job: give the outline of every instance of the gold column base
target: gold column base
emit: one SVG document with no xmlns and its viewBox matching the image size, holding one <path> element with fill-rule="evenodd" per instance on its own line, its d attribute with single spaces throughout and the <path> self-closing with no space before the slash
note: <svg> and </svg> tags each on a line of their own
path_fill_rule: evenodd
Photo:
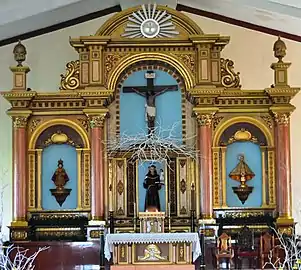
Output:
<svg viewBox="0 0 301 270">
<path fill-rule="evenodd" d="M 283 217 L 278 217 L 276 221 L 276 224 L 281 226 L 286 225 L 290 226 L 294 226 L 294 222 L 295 224 L 293 217 L 290 217 L 287 216 Z"/>
<path fill-rule="evenodd" d="M 28 226 L 28 222 L 26 221 L 12 221 L 10 225 L 10 227 L 27 227 Z"/>
</svg>

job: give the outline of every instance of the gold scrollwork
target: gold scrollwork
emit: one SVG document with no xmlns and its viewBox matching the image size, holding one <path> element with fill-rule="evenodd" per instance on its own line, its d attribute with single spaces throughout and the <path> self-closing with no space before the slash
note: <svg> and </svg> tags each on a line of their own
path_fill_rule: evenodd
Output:
<svg viewBox="0 0 301 270">
<path fill-rule="evenodd" d="M 89 124 L 87 120 L 82 118 L 78 118 L 77 120 L 78 120 L 84 129 L 88 132 L 89 130 Z"/>
<path fill-rule="evenodd" d="M 222 116 L 214 116 L 212 125 L 213 129 L 214 130 L 215 130 L 221 121 L 224 117 Z"/>
<path fill-rule="evenodd" d="M 39 119 L 33 119 L 31 125 L 30 131 L 33 132 L 36 128 L 41 122 L 43 120 Z"/>
<path fill-rule="evenodd" d="M 71 61 L 66 64 L 66 72 L 65 76 L 64 74 L 59 75 L 61 76 L 60 90 L 74 90 L 78 88 L 80 84 L 79 78 L 80 64 L 79 60 L 75 60 L 77 61 Z"/>
<path fill-rule="evenodd" d="M 274 112 L 274 118 L 276 123 L 280 125 L 288 125 L 290 121 L 290 113 L 278 113 Z"/>
<path fill-rule="evenodd" d="M 194 54 L 177 54 L 177 56 L 191 71 L 193 74 L 195 71 L 195 58 Z"/>
<path fill-rule="evenodd" d="M 273 118 L 269 115 L 265 115 L 261 116 L 261 117 L 268 127 L 271 129 L 273 128 Z"/>
<path fill-rule="evenodd" d="M 106 118 L 107 114 L 102 114 L 100 115 L 91 116 L 90 119 L 90 124 L 91 128 L 98 127 L 102 127 L 104 126 L 104 122 Z"/>
<path fill-rule="evenodd" d="M 228 59 L 221 58 L 220 60 L 221 64 L 221 82 L 224 87 L 231 88 L 240 88 L 240 73 L 234 71 L 234 63 L 232 60 Z"/>
<path fill-rule="evenodd" d="M 214 116 L 215 113 L 206 114 L 202 114 L 202 113 L 195 112 L 196 118 L 198 122 L 199 125 L 202 126 L 212 126 L 212 124 Z"/>
<path fill-rule="evenodd" d="M 23 116 L 16 116 L 12 118 L 13 120 L 13 124 L 14 128 L 25 128 L 27 125 L 27 118 L 29 117 Z"/>
</svg>

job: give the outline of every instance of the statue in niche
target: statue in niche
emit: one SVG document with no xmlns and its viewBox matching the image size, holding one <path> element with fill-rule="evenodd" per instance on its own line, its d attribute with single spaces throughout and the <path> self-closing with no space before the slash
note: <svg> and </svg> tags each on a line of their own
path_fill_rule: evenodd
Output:
<svg viewBox="0 0 301 270">
<path fill-rule="evenodd" d="M 59 159 L 61 160 L 58 160 L 58 167 L 54 173 L 52 177 L 52 180 L 59 190 L 60 189 L 64 189 L 64 187 L 69 180 L 69 178 L 64 168 L 63 167 L 63 160 Z"/>
<path fill-rule="evenodd" d="M 164 183 L 163 184 L 164 178 L 164 173 L 162 169 L 161 168 L 160 176 L 157 172 L 156 165 L 152 165 L 148 168 L 148 172 L 145 177 L 143 184 L 143 186 L 146 190 L 145 201 L 145 205 L 144 210 L 150 212 L 159 211 L 160 213 L 161 209 L 159 194 L 159 191 Z"/>
<path fill-rule="evenodd" d="M 145 110 L 145 121 L 147 122 L 148 128 L 148 135 L 150 135 L 154 132 L 156 116 L 156 107 L 155 100 L 156 102 L 156 97 L 168 91 L 175 91 L 179 90 L 177 85 L 155 86 L 154 87 L 155 72 L 151 71 L 147 71 L 145 74 L 145 78 L 147 79 L 147 86 L 139 86 L 123 87 L 123 92 L 126 93 L 132 93 L 132 92 L 136 93 L 141 96 L 142 96 L 146 99 Z"/>
<path fill-rule="evenodd" d="M 60 159 L 58 162 L 57 168 L 54 173 L 52 177 L 52 180 L 56 186 L 56 188 L 54 189 L 50 189 L 50 190 L 52 194 L 56 199 L 56 200 L 60 206 L 62 206 L 68 196 L 70 195 L 71 189 L 66 189 L 65 186 L 68 181 L 69 181 L 69 177 L 64 168 L 63 162 L 64 161 Z"/>
</svg>

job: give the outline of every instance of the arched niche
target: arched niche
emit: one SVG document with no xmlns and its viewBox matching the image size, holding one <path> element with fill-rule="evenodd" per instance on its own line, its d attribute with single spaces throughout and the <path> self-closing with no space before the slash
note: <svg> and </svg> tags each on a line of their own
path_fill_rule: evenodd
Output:
<svg viewBox="0 0 301 270">
<path fill-rule="evenodd" d="M 213 143 L 213 200 L 215 209 L 224 208 L 275 208 L 276 202 L 276 196 L 275 173 L 274 169 L 275 155 L 273 145 L 273 138 L 271 133 L 264 123 L 252 117 L 235 117 L 228 120 L 224 121 L 214 135 Z M 239 182 L 231 179 L 229 176 L 230 172 L 236 167 L 239 162 L 238 157 L 243 155 L 246 162 L 255 175 L 252 180 L 246 183 L 254 189 L 244 204 L 238 199 L 237 195 L 233 192 L 232 187 L 239 186 Z"/>
<path fill-rule="evenodd" d="M 29 139 L 28 159 L 29 171 L 29 183 L 28 196 L 29 212 L 42 211 L 76 211 L 83 210 L 88 211 L 90 207 L 90 144 L 86 132 L 76 123 L 67 119 L 53 119 L 55 120 L 46 121 L 37 128 L 31 135 Z M 58 160 L 63 160 L 63 166 L 68 176 L 69 180 L 64 187 L 72 190 L 66 199 L 64 203 L 60 206 L 53 195 L 52 197 L 50 190 L 55 188 L 52 178 L 54 173 L 58 167 Z"/>
</svg>

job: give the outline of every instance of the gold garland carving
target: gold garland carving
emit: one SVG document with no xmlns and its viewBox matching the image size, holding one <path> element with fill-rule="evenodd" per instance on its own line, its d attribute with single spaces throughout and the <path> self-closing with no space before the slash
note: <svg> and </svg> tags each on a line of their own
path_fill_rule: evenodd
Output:
<svg viewBox="0 0 301 270">
<path fill-rule="evenodd" d="M 207 114 L 195 113 L 196 117 L 197 120 L 199 125 L 202 126 L 212 126 L 213 122 L 214 116 L 215 113 Z"/>
<path fill-rule="evenodd" d="M 79 76 L 80 68 L 80 64 L 79 60 L 75 60 L 77 61 L 72 61 L 67 63 L 66 66 L 66 72 L 65 76 L 64 74 L 59 75 L 61 76 L 60 90 L 74 90 L 78 88 L 80 84 Z"/>
<path fill-rule="evenodd" d="M 231 88 L 239 88 L 241 87 L 240 82 L 240 73 L 234 71 L 234 63 L 232 60 L 228 59 L 221 58 L 220 60 L 221 66 L 221 82 L 224 87 Z"/>
<path fill-rule="evenodd" d="M 107 54 L 104 61 L 105 63 L 105 81 L 107 81 L 108 75 L 110 72 L 116 65 L 124 55 L 125 54 Z"/>
<path fill-rule="evenodd" d="M 16 116 L 12 118 L 13 120 L 13 124 L 14 128 L 25 128 L 27 125 L 27 118 L 29 117 L 20 116 Z"/>
<path fill-rule="evenodd" d="M 42 120 L 40 119 L 35 119 L 33 120 L 32 121 L 31 127 L 30 131 L 33 132 L 39 124 L 40 124 Z"/>
<path fill-rule="evenodd" d="M 288 125 L 290 121 L 290 113 L 274 113 L 274 118 L 276 123 L 282 125 Z"/>
</svg>

